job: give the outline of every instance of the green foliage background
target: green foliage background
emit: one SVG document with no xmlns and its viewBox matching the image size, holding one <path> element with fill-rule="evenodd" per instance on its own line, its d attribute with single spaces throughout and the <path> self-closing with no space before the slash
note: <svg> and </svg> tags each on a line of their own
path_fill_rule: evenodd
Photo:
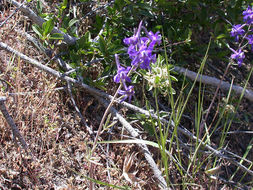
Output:
<svg viewBox="0 0 253 190">
<path fill-rule="evenodd" d="M 229 35 L 232 25 L 242 23 L 242 11 L 245 10 L 250 3 L 249 1 L 235 0 L 228 1 L 210 0 L 157 0 L 147 1 L 139 0 L 135 1 L 123 0 L 116 0 L 101 11 L 94 11 L 92 15 L 85 7 L 91 2 L 89 1 L 80 1 L 81 5 L 77 18 L 74 18 L 73 10 L 69 8 L 69 2 L 65 0 L 57 7 L 57 13 L 47 13 L 43 12 L 43 6 L 39 0 L 37 2 L 37 10 L 40 16 L 47 20 L 47 24 L 43 25 L 44 28 L 32 27 L 40 37 L 48 46 L 48 41 L 62 38 L 60 34 L 48 35 L 52 29 L 51 25 L 57 25 L 63 31 L 79 39 L 76 45 L 62 49 L 65 54 L 63 59 L 74 68 L 78 68 L 78 74 L 84 76 L 84 82 L 99 88 L 104 89 L 108 81 L 116 72 L 116 67 L 114 59 L 114 53 L 120 54 L 121 63 L 130 66 L 130 60 L 126 52 L 126 48 L 123 43 L 123 39 L 132 35 L 139 22 L 143 20 L 145 26 L 148 30 L 154 32 L 159 31 L 163 34 L 166 48 L 170 64 L 188 67 L 192 70 L 197 71 L 207 48 L 210 38 L 212 38 L 212 42 L 209 50 L 208 59 L 208 63 L 213 63 L 226 65 L 231 52 L 227 47 L 234 40 Z M 97 64 L 90 64 L 90 60 L 103 59 L 96 75 L 89 75 L 89 70 Z M 86 16 L 91 22 L 88 30 L 82 31 L 77 27 L 82 25 L 82 21 Z M 156 48 L 156 53 L 164 54 L 164 46 Z M 74 73 L 71 77 L 75 77 Z M 217 65 L 212 66 L 217 68 Z"/>
</svg>

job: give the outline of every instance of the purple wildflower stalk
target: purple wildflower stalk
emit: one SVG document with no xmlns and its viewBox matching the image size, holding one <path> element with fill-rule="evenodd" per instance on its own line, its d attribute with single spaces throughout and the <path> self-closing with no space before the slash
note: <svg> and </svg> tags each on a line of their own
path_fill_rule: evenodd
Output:
<svg viewBox="0 0 253 190">
<path fill-rule="evenodd" d="M 243 24 L 241 24 L 233 25 L 230 35 L 235 38 L 236 41 L 239 41 L 240 36 L 242 40 L 237 51 L 231 48 L 228 48 L 233 52 L 230 57 L 238 62 L 238 66 L 241 66 L 245 57 L 243 50 L 244 46 L 241 46 L 241 43 L 242 45 L 244 39 L 248 39 L 248 43 L 251 47 L 252 52 L 253 50 L 253 35 L 251 34 L 249 34 L 253 32 L 253 30 L 249 28 L 251 28 L 251 24 L 253 24 L 253 11 L 252 7 L 248 6 L 248 8 L 241 14 L 244 16 L 243 19 L 245 23 Z M 248 26 L 248 30 L 246 33 L 245 30 L 243 28 L 245 27 L 243 26 Z"/>
<path fill-rule="evenodd" d="M 132 61 L 131 62 L 132 68 L 129 67 L 125 68 L 120 65 L 119 59 L 117 54 L 115 55 L 115 59 L 117 67 L 118 70 L 116 75 L 114 77 L 114 82 L 119 83 L 121 83 L 124 88 L 124 90 L 119 90 L 118 93 L 124 96 L 122 100 L 123 101 L 127 99 L 128 97 L 129 102 L 131 101 L 132 97 L 134 94 L 134 88 L 132 85 L 128 86 L 126 85 L 132 81 L 129 77 L 129 76 L 132 70 L 136 70 L 139 66 L 142 69 L 151 69 L 150 64 L 156 62 L 156 55 L 151 53 L 153 50 L 156 44 L 160 45 L 161 41 L 161 36 L 158 31 L 154 34 L 152 31 L 148 32 L 146 28 L 142 26 L 142 20 L 139 24 L 137 31 L 135 30 L 134 34 L 132 37 L 126 38 L 122 41 L 128 46 L 128 54 L 130 58 Z M 141 29 L 143 29 L 147 36 L 145 37 L 141 37 Z"/>
</svg>

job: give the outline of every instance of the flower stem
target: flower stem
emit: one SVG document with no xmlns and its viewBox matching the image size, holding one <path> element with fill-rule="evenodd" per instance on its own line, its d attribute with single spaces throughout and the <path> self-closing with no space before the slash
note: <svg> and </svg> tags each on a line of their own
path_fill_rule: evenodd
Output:
<svg viewBox="0 0 253 190">
<path fill-rule="evenodd" d="M 120 83 L 120 84 L 112 99 L 110 103 L 106 109 L 100 123 L 95 139 L 91 152 L 91 157 L 95 149 L 97 144 L 98 138 L 99 137 L 102 130 L 103 125 L 107 115 L 110 110 L 110 109 L 113 105 L 120 89 L 122 88 L 122 83 Z"/>
<path fill-rule="evenodd" d="M 110 109 L 113 105 L 117 96 L 123 85 L 123 83 L 121 82 L 111 101 L 107 108 L 106 109 L 100 123 L 95 139 L 91 152 L 90 156 L 92 157 L 93 154 L 95 150 L 97 144 L 98 138 L 99 137 L 102 130 L 103 125 L 107 115 L 110 110 Z M 132 66 L 132 67 L 127 76 L 130 76 L 132 72 L 135 68 L 135 66 Z"/>
<path fill-rule="evenodd" d="M 207 112 L 205 116 L 203 121 L 201 122 L 200 126 L 199 137 L 201 137 L 203 131 L 204 125 L 205 125 L 209 114 L 211 109 L 218 94 L 218 92 L 220 88 L 221 84 L 225 77 L 228 72 L 229 69 L 231 64 L 231 61 L 230 61 L 226 68 L 224 73 L 217 87 L 213 98 L 207 110 Z"/>
</svg>

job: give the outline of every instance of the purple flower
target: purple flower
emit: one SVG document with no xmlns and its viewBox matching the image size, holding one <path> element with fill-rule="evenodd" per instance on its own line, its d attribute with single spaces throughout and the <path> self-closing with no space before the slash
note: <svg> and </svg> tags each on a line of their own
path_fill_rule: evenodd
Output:
<svg viewBox="0 0 253 190">
<path fill-rule="evenodd" d="M 153 62 L 154 64 L 155 60 L 156 62 L 155 55 L 152 55 L 152 50 L 150 46 L 148 48 L 146 45 L 142 45 L 144 46 L 141 46 L 138 53 L 139 53 L 138 58 L 139 56 L 139 62 L 141 63 L 140 66 L 141 69 L 149 69 L 150 71 L 150 63 Z"/>
<path fill-rule="evenodd" d="M 244 58 L 245 58 L 244 52 L 240 49 L 237 51 L 236 51 L 231 48 L 230 49 L 235 53 L 231 55 L 231 58 L 237 60 L 238 65 L 241 66 L 242 63 Z"/>
<path fill-rule="evenodd" d="M 152 48 L 152 50 L 155 45 L 156 44 L 160 45 L 161 43 L 161 34 L 160 36 L 159 31 L 154 34 L 151 30 L 148 34 L 148 36 L 151 41 L 150 45 Z"/>
<path fill-rule="evenodd" d="M 156 60 L 156 56 L 154 55 L 152 55 L 152 50 L 151 48 L 146 46 L 146 44 L 142 44 L 142 45 L 139 44 L 140 46 L 138 51 L 136 51 L 134 47 L 129 47 L 129 48 L 128 52 L 130 57 L 132 60 L 131 64 L 134 66 L 138 66 L 138 64 L 140 64 L 140 68 L 143 69 L 150 69 L 150 65 L 151 61 L 153 64 Z"/>
<path fill-rule="evenodd" d="M 119 83 L 122 81 L 124 83 L 125 81 L 130 82 L 131 82 L 131 80 L 127 75 L 131 68 L 132 67 L 129 67 L 125 68 L 121 66 L 119 62 L 119 58 L 117 54 L 115 54 L 115 58 L 117 66 L 118 72 L 117 70 L 117 74 L 114 77 L 114 82 Z"/>
<path fill-rule="evenodd" d="M 243 25 L 239 24 L 237 25 L 233 25 L 232 29 L 231 33 L 230 31 L 231 36 L 236 38 L 236 41 L 240 40 L 239 39 L 239 35 L 243 35 L 245 32 L 246 31 L 242 28 L 246 25 L 245 24 Z"/>
<path fill-rule="evenodd" d="M 132 97 L 134 94 L 134 87 L 132 86 L 128 86 L 128 87 L 124 84 L 123 83 L 125 90 L 119 90 L 119 94 L 124 95 L 125 95 L 121 101 L 121 102 L 126 100 L 128 97 L 128 101 L 131 102 Z"/>
<path fill-rule="evenodd" d="M 159 46 L 161 43 L 161 35 L 159 34 L 160 32 L 159 31 L 154 34 L 151 30 L 148 34 L 149 34 L 149 37 L 151 41 L 155 41 Z"/>
<path fill-rule="evenodd" d="M 156 44 L 160 45 L 161 43 L 161 36 L 159 32 L 153 33 L 152 31 L 148 32 L 146 28 L 142 26 L 142 21 L 141 21 L 138 28 L 137 33 L 136 31 L 133 37 L 127 38 L 124 39 L 124 43 L 129 46 L 128 51 L 129 56 L 132 61 L 131 60 L 131 65 L 136 67 L 139 65 L 141 69 L 150 69 L 150 63 L 152 63 L 156 62 L 156 55 L 152 55 L 152 52 L 155 45 Z M 140 37 L 140 32 L 142 28 L 146 33 L 147 37 Z"/>
<path fill-rule="evenodd" d="M 142 24 L 142 20 L 139 24 L 138 30 L 137 31 L 132 37 L 126 38 L 122 41 L 127 45 L 136 45 L 138 42 L 140 35 L 141 28 Z"/>
<path fill-rule="evenodd" d="M 136 51 L 136 46 L 132 45 L 130 45 L 128 49 L 128 52 L 130 59 L 134 59 L 138 53 L 137 49 Z"/>
<path fill-rule="evenodd" d="M 243 11 L 244 18 L 243 16 L 244 21 L 248 23 L 248 24 L 252 24 L 253 22 L 253 11 L 251 7 L 249 5 L 247 9 L 248 10 Z"/>
<path fill-rule="evenodd" d="M 141 37 L 140 40 L 140 42 L 138 43 L 143 44 L 147 44 L 148 43 L 150 39 L 147 37 Z"/>
</svg>

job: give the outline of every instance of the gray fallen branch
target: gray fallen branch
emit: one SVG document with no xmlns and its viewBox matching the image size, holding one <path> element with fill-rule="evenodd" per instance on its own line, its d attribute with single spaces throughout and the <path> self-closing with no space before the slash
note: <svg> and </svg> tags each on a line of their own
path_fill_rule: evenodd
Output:
<svg viewBox="0 0 253 190">
<path fill-rule="evenodd" d="M 7 51 L 15 54 L 21 58 L 22 59 L 28 62 L 33 64 L 36 67 L 43 70 L 48 73 L 62 80 L 68 81 L 80 87 L 81 87 L 91 94 L 94 95 L 98 96 L 111 100 L 113 97 L 100 90 L 98 90 L 78 81 L 78 80 L 72 78 L 67 76 L 65 76 L 59 72 L 58 72 L 53 69 L 42 64 L 36 60 L 32 59 L 21 53 L 13 49 L 4 43 L 0 42 L 0 47 L 3 49 L 7 50 Z M 221 151 L 219 151 L 208 145 L 203 142 L 186 129 L 180 126 L 178 126 L 178 131 L 190 138 L 196 141 L 198 140 L 204 147 L 210 151 L 216 156 L 227 160 L 239 167 L 248 173 L 253 176 L 253 172 L 249 170 L 244 166 L 238 162 L 234 160 L 231 156 L 227 156 Z M 134 111 L 144 114 L 149 117 L 149 116 L 158 119 L 157 115 L 146 110 L 144 110 L 138 107 L 133 105 L 126 102 L 122 102 L 116 101 L 118 103 Z M 165 124 L 168 124 L 168 121 L 162 118 L 159 119 Z M 171 126 L 175 127 L 175 125 L 173 121 L 171 121 L 170 124 Z M 133 130 L 133 134 L 138 132 L 134 131 Z"/>
<path fill-rule="evenodd" d="M 18 128 L 12 118 L 9 114 L 7 110 L 5 105 L 6 97 L 1 96 L 0 99 L 0 109 L 4 117 L 11 128 L 13 136 L 13 139 L 16 140 L 17 138 L 20 143 L 23 149 L 26 151 L 28 150 L 28 146 L 27 145 Z"/>
<path fill-rule="evenodd" d="M 220 82 L 220 80 L 214 77 L 212 77 L 204 75 L 199 75 L 199 78 L 198 76 L 197 81 L 200 81 L 200 79 L 202 83 L 214 86 L 218 86 Z M 193 72 L 181 67 L 176 66 L 175 65 L 174 70 L 182 74 L 186 74 L 184 75 L 192 80 L 195 80 L 197 76 L 197 73 Z M 253 91 L 248 89 L 246 89 L 244 95 L 244 97 L 251 101 L 253 101 Z M 232 89 L 236 94 L 241 95 L 243 91 L 243 87 L 235 85 L 232 85 Z M 220 87 L 221 89 L 225 90 L 229 90 L 231 85 L 230 83 L 222 81 Z"/>
<path fill-rule="evenodd" d="M 44 19 L 38 16 L 30 9 L 26 6 L 25 5 L 21 6 L 21 4 L 14 0 L 5 0 L 8 2 L 16 6 L 16 7 L 20 7 L 20 10 L 33 21 L 33 22 L 41 27 L 42 27 L 42 25 L 45 21 Z M 77 39 L 77 38 L 71 36 L 67 34 L 66 34 L 57 28 L 55 26 L 54 29 L 53 28 L 52 33 L 58 33 L 63 34 L 63 41 L 64 41 L 69 45 L 74 45 L 76 43 Z"/>
</svg>

